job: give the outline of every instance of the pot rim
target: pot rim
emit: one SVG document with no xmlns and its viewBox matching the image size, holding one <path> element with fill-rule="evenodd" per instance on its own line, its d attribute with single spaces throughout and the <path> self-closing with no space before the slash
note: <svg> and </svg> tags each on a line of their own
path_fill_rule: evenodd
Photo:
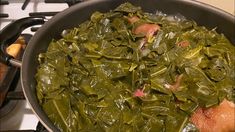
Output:
<svg viewBox="0 0 235 132">
<path fill-rule="evenodd" d="M 39 120 L 48 131 L 58 131 L 58 130 L 54 124 L 50 121 L 48 117 L 47 118 L 42 116 L 42 113 L 46 113 L 43 110 L 38 108 L 39 107 L 39 103 L 32 100 L 33 96 L 37 96 L 35 92 L 33 95 L 29 89 L 35 89 L 35 87 L 31 86 L 28 85 L 27 78 L 26 76 L 28 68 L 30 68 L 30 65 L 28 61 L 31 53 L 30 50 L 35 47 L 34 46 L 38 40 L 37 36 L 41 34 L 46 31 L 49 26 L 53 23 L 57 21 L 71 12 L 73 12 L 80 8 L 86 8 L 86 7 L 97 3 L 110 1 L 112 0 L 88 0 L 90 1 L 85 1 L 78 4 L 72 6 L 57 14 L 47 22 L 37 31 L 29 42 L 28 46 L 27 46 L 22 60 L 21 75 L 20 74 L 21 79 L 21 83 L 22 87 L 25 97 L 33 112 L 37 117 Z M 224 16 L 226 18 L 231 21 L 235 21 L 235 16 L 218 8 L 211 5 L 200 2 L 196 0 L 175 0 L 175 1 L 184 3 L 185 4 L 191 6 L 196 6 Z M 167 1 L 172 1 L 170 0 L 164 0 Z M 115 0 L 111 1 L 115 2 Z"/>
</svg>

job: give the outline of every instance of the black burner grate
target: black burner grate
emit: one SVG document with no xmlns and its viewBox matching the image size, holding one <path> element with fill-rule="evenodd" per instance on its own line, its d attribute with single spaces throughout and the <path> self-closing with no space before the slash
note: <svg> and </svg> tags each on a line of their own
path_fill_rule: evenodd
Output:
<svg viewBox="0 0 235 132">
<path fill-rule="evenodd" d="M 71 6 L 78 3 L 85 1 L 86 0 L 45 0 L 45 3 L 67 3 L 69 7 L 70 6 Z"/>
<path fill-rule="evenodd" d="M 5 13 L 0 13 L 0 18 L 5 18 L 9 17 L 9 15 Z M 10 3 L 7 1 L 0 1 L 0 5 L 8 5 Z"/>
</svg>

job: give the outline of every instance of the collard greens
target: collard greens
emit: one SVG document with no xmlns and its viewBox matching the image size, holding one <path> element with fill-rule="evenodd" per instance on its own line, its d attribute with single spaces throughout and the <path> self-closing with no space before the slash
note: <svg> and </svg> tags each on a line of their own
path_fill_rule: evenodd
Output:
<svg viewBox="0 0 235 132">
<path fill-rule="evenodd" d="M 92 14 L 91 19 L 72 29 L 67 29 L 60 40 L 52 40 L 46 53 L 41 53 L 38 58 L 40 64 L 36 75 L 37 85 L 37 95 L 40 103 L 43 109 L 58 128 L 62 131 L 97 131 L 120 132 L 124 131 L 135 132 L 164 131 L 168 132 L 185 131 L 197 131 L 196 127 L 189 122 L 190 115 L 198 107 L 210 107 L 218 104 L 225 98 L 234 101 L 234 79 L 235 49 L 233 45 L 227 40 L 223 34 L 219 34 L 214 30 L 209 30 L 202 26 L 198 26 L 195 22 L 184 19 L 180 19 L 176 16 L 168 16 L 161 13 L 155 14 L 147 13 L 129 3 L 126 3 L 121 5 L 114 10 L 107 13 L 96 12 Z M 146 37 L 144 34 L 135 34 L 134 31 L 139 25 L 147 23 L 161 27 L 151 36 Z M 139 19 L 135 22 L 130 22 L 128 19 L 134 17 Z"/>
</svg>

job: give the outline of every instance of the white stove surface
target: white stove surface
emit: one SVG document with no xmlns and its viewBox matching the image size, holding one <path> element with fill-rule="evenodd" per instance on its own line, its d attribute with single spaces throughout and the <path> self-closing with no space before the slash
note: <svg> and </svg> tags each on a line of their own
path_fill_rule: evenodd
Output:
<svg viewBox="0 0 235 132">
<path fill-rule="evenodd" d="M 21 8 L 25 0 L 6 0 L 9 1 L 9 5 L 1 5 L 0 8 L 0 12 L 2 13 L 6 13 L 10 16 L 7 18 L 0 18 L 0 30 L 2 29 L 8 24 L 12 21 L 18 19 L 25 17 L 28 17 L 30 12 L 57 12 L 62 11 L 67 8 L 68 8 L 68 5 L 63 3 L 45 3 L 44 0 L 31 0 L 30 2 L 25 9 L 26 10 L 22 10 Z M 23 32 L 26 33 L 30 33 L 32 32 L 28 29 L 27 29 Z"/>
<path fill-rule="evenodd" d="M 2 118 L 0 120 L 0 131 L 7 130 L 35 130 L 37 125 L 38 121 L 37 117 L 34 115 L 30 107 L 25 100 L 20 100 L 22 101 L 18 101 L 17 104 L 13 110 L 8 114 Z"/>
<path fill-rule="evenodd" d="M 28 17 L 30 12 L 58 12 L 68 8 L 68 5 L 63 3 L 54 4 L 44 3 L 44 0 L 31 0 L 29 4 L 27 6 L 25 10 L 22 10 L 21 8 L 25 0 L 4 0 L 9 2 L 9 5 L 1 5 L 0 8 L 0 13 L 6 13 L 10 16 L 7 18 L 0 18 L 0 30 L 1 30 L 8 24 L 12 21 L 18 19 L 25 17 Z M 7 130 L 36 130 L 36 127 L 38 122 L 38 118 L 35 116 L 26 100 L 19 100 L 17 104 L 13 110 L 8 114 L 0 119 L 0 131 Z M 33 34 L 35 33 L 31 32 L 30 28 L 29 28 L 22 32 L 27 33 Z"/>
</svg>

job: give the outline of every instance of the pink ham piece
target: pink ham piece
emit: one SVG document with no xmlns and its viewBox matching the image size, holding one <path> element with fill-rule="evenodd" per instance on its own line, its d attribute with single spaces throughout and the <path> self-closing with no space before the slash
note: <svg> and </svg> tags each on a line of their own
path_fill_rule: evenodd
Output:
<svg viewBox="0 0 235 132">
<path fill-rule="evenodd" d="M 183 74 L 179 75 L 176 77 L 176 80 L 174 84 L 170 85 L 169 86 L 170 89 L 174 91 L 178 90 L 180 86 L 182 78 L 183 78 Z"/>
<path fill-rule="evenodd" d="M 128 23 L 129 22 L 132 24 L 140 20 L 139 19 L 137 16 L 132 16 L 134 17 L 130 17 L 126 18 L 128 19 Z"/>
<path fill-rule="evenodd" d="M 189 41 L 185 41 L 187 40 L 183 41 L 182 41 L 176 44 L 177 46 L 184 47 L 188 47 L 190 45 Z"/>
<path fill-rule="evenodd" d="M 143 24 L 134 29 L 133 33 L 137 35 L 141 34 L 146 36 L 146 38 L 149 38 L 153 36 L 155 32 L 157 32 L 160 28 L 160 26 L 156 24 L 149 24 L 145 23 L 147 24 Z"/>
<path fill-rule="evenodd" d="M 235 132 L 235 104 L 225 99 L 219 106 L 216 106 L 208 109 L 198 108 L 192 116 L 191 115 L 190 121 L 198 128 L 200 132 Z"/>
<path fill-rule="evenodd" d="M 145 95 L 144 91 L 143 93 L 144 89 L 137 89 L 134 93 L 134 97 L 141 97 L 145 96 Z"/>
</svg>

